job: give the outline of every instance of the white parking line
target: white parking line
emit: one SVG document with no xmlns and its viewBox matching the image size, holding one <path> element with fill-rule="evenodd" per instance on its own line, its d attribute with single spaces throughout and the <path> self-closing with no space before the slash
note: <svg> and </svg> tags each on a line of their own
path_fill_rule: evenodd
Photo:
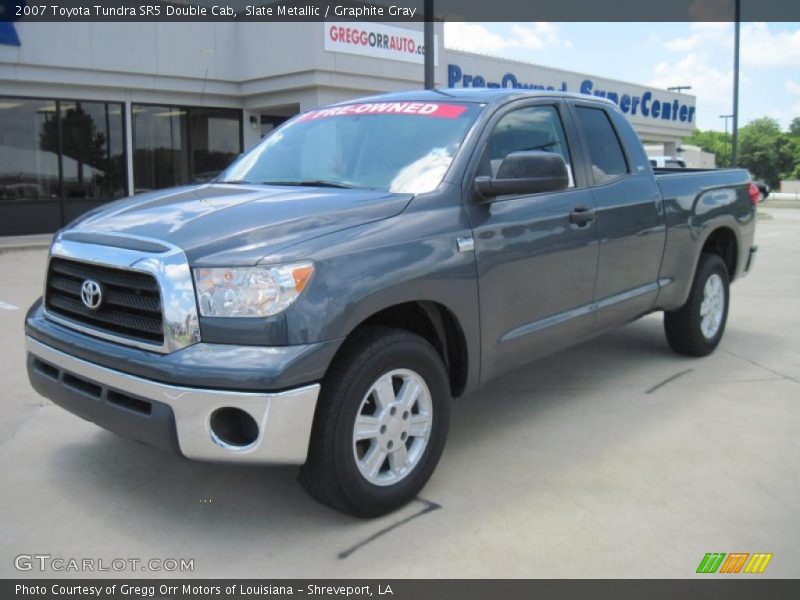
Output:
<svg viewBox="0 0 800 600">
<path fill-rule="evenodd" d="M 0 301 L 0 309 L 7 310 L 18 310 L 19 307 L 16 306 L 11 304 Z"/>
</svg>

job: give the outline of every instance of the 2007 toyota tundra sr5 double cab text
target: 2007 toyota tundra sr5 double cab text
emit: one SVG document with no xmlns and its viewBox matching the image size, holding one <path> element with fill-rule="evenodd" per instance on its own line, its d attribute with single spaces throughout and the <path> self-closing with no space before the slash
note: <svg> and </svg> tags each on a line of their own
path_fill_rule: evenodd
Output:
<svg viewBox="0 0 800 600">
<path fill-rule="evenodd" d="M 153 192 L 118 201 L 86 215 L 57 234 L 51 249 L 43 298 L 30 309 L 26 322 L 29 377 L 35 389 L 61 406 L 112 431 L 202 461 L 301 464 L 300 481 L 313 497 L 339 510 L 362 516 L 381 515 L 411 500 L 431 476 L 445 445 L 452 400 L 509 370 L 654 311 L 664 311 L 666 336 L 673 350 L 698 357 L 714 351 L 724 331 L 729 303 L 729 283 L 749 270 L 754 254 L 754 191 L 746 170 L 654 172 L 633 129 L 614 103 L 586 96 L 501 90 L 417 91 L 376 97 L 305 112 L 281 126 L 210 183 Z"/>
</svg>

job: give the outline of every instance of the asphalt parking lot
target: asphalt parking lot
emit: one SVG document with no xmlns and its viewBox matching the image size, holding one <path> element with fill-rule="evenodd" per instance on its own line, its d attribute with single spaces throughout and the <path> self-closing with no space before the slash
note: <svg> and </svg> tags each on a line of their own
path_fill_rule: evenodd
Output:
<svg viewBox="0 0 800 600">
<path fill-rule="evenodd" d="M 194 558 L 194 577 L 624 577 L 691 577 L 706 552 L 770 552 L 774 558 L 761 578 L 800 576 L 800 518 L 800 210 L 767 208 L 756 233 L 760 251 L 754 273 L 732 287 L 732 303 L 726 335 L 714 356 L 691 360 L 670 353 L 663 335 L 660 315 L 654 315 L 505 377 L 457 403 L 444 457 L 420 500 L 387 517 L 367 522 L 340 515 L 309 500 L 295 481 L 295 468 L 246 468 L 193 463 L 114 436 L 57 408 L 30 390 L 24 370 L 23 318 L 26 307 L 40 294 L 45 256 L 44 249 L 0 253 L 4 282 L 0 290 L 2 412 L 0 416 L 0 577 L 59 576 L 81 574 L 15 570 L 14 556 L 40 553 L 63 558 Z M 164 573 L 124 572 L 128 576 L 160 576 Z"/>
</svg>

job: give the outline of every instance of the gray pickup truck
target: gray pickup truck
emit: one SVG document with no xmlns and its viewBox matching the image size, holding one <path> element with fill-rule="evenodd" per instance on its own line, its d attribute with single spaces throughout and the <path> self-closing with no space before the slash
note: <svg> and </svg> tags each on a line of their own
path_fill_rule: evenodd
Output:
<svg viewBox="0 0 800 600">
<path fill-rule="evenodd" d="M 667 341 L 674 351 L 699 357 L 714 351 L 724 331 L 729 303 L 729 283 L 749 271 L 754 255 L 755 191 L 745 170 L 653 170 L 636 134 L 614 103 L 588 96 L 512 90 L 433 90 L 372 97 L 305 112 L 281 126 L 210 183 L 160 191 L 117 201 L 86 215 L 56 234 L 50 253 L 43 296 L 26 317 L 28 375 L 35 390 L 58 405 L 109 430 L 192 459 L 238 463 L 301 465 L 300 482 L 313 497 L 338 510 L 365 517 L 383 514 L 411 500 L 431 476 L 445 445 L 452 399 L 463 396 L 501 374 L 654 311 L 663 311 Z"/>
</svg>

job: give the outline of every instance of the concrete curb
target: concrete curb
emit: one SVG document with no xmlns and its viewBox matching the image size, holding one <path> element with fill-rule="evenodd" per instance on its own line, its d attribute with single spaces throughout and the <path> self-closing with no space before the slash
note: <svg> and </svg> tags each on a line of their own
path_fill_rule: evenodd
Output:
<svg viewBox="0 0 800 600">
<path fill-rule="evenodd" d="M 776 192 L 773 192 L 766 198 L 764 206 L 778 208 L 800 208 L 800 194 Z"/>
<path fill-rule="evenodd" d="M 771 201 L 764 207 L 767 208 L 796 209 L 800 209 L 800 203 L 795 202 L 779 201 Z"/>
<path fill-rule="evenodd" d="M 52 242 L 53 234 L 41 234 L 39 235 L 14 236 L 0 237 L 0 253 L 49 248 Z"/>
</svg>

